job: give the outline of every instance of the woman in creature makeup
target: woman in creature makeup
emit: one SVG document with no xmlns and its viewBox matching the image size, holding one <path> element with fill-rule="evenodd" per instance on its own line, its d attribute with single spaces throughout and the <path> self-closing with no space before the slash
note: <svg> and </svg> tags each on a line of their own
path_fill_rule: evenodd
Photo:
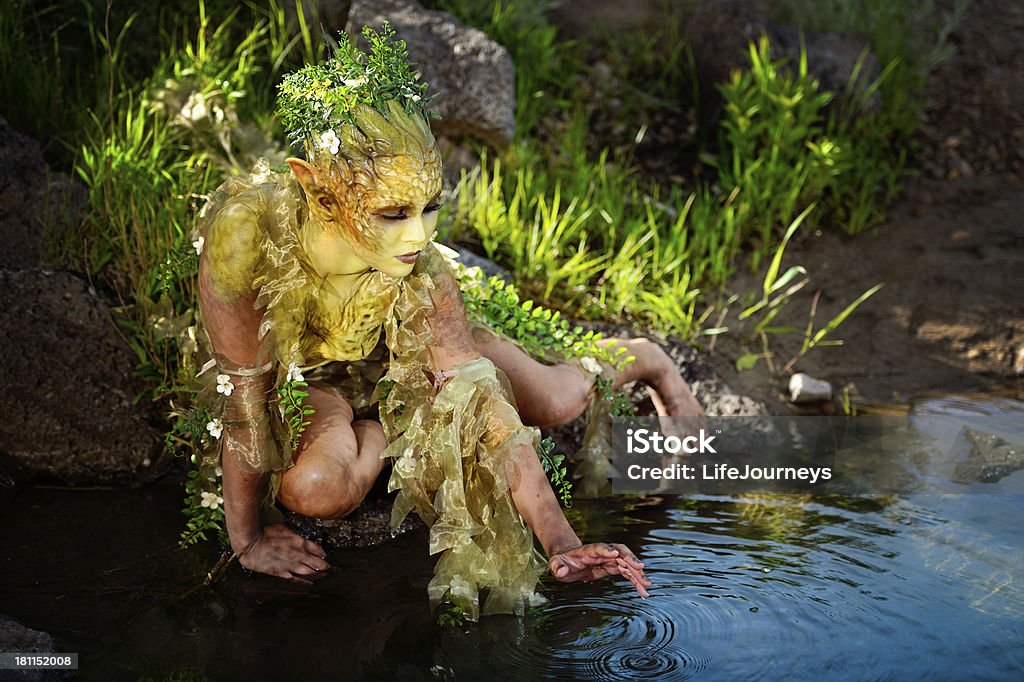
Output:
<svg viewBox="0 0 1024 682">
<path fill-rule="evenodd" d="M 640 379 L 649 385 L 660 413 L 698 416 L 703 413 L 663 350 L 645 339 L 601 342 L 621 346 L 636 359 L 618 369 L 594 360 L 545 364 L 531 358 L 512 341 L 468 320 L 453 266 L 433 242 L 441 190 L 441 163 L 428 122 L 422 86 L 409 69 L 403 42 L 391 40 L 387 26 L 381 34 L 367 30 L 373 52 L 363 56 L 344 38 L 333 61 L 292 74 L 281 87 L 280 108 L 285 127 L 305 145 L 307 160 L 289 159 L 290 173 L 271 171 L 264 162 L 247 178 L 232 179 L 216 192 L 201 216 L 200 303 L 217 368 L 210 442 L 209 463 L 222 465 L 224 509 L 231 545 L 243 567 L 302 582 L 329 568 L 323 549 L 267 516 L 268 501 L 313 518 L 338 519 L 358 507 L 387 462 L 392 464 L 389 489 L 395 490 L 394 523 L 414 509 L 430 527 L 430 553 L 441 553 L 429 589 L 432 600 L 449 599 L 473 619 L 479 616 L 478 589 L 489 590 L 484 612 L 520 612 L 533 596 L 543 563 L 533 545 L 536 534 L 553 577 L 566 582 L 618 575 L 632 582 L 642 596 L 650 584 L 638 559 L 624 544 L 582 544 L 564 517 L 536 455 L 537 428 L 564 423 L 580 415 L 592 399 L 596 374 L 606 372 L 616 386 Z M 295 390 L 308 383 L 308 396 L 297 404 Z"/>
</svg>

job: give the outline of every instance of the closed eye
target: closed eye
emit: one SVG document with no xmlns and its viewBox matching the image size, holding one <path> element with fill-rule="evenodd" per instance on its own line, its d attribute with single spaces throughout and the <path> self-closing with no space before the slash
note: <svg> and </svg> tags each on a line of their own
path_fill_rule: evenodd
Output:
<svg viewBox="0 0 1024 682">
<path fill-rule="evenodd" d="M 439 202 L 434 202 L 424 208 L 424 213 L 430 213 L 437 212 L 443 205 Z"/>
</svg>

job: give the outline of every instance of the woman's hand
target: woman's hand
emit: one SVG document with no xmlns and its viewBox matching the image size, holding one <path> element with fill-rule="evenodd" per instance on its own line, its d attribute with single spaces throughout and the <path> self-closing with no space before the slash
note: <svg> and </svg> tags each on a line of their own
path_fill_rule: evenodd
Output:
<svg viewBox="0 0 1024 682">
<path fill-rule="evenodd" d="M 593 543 L 572 548 L 553 554 L 549 560 L 549 570 L 554 577 L 562 582 L 591 581 L 611 575 L 621 575 L 630 581 L 642 597 L 646 598 L 648 594 L 646 588 L 652 585 L 643 572 L 644 564 L 639 561 L 629 548 L 622 544 Z"/>
<path fill-rule="evenodd" d="M 263 527 L 255 541 L 237 557 L 242 566 L 252 571 L 275 576 L 309 585 L 312 581 L 331 569 L 331 565 L 325 561 L 325 552 L 318 544 L 303 538 L 283 524 L 274 524 Z"/>
</svg>

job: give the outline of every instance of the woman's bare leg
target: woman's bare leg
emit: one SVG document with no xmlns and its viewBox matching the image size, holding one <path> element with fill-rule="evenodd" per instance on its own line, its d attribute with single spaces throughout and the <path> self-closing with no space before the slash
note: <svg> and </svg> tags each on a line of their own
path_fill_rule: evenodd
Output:
<svg viewBox="0 0 1024 682">
<path fill-rule="evenodd" d="M 571 364 L 546 365 L 533 359 L 514 344 L 482 330 L 474 330 L 474 339 L 480 352 L 506 373 L 512 385 L 523 422 L 543 428 L 567 423 L 580 415 L 586 408 L 593 381 L 590 376 Z M 656 344 L 646 338 L 632 339 L 605 339 L 600 344 L 624 346 L 635 359 L 623 367 L 613 378 L 612 387 L 616 389 L 635 381 L 642 381 L 649 387 L 652 399 L 660 416 L 703 416 L 703 409 L 693 396 L 671 358 Z"/>
<path fill-rule="evenodd" d="M 384 467 L 380 455 L 387 445 L 380 423 L 369 420 L 353 420 L 353 411 L 346 401 L 337 395 L 310 386 L 306 403 L 316 410 L 314 417 L 302 437 L 302 441 L 295 457 L 295 465 L 283 474 L 279 498 L 286 507 L 300 514 L 321 518 L 340 518 L 359 506 Z"/>
</svg>

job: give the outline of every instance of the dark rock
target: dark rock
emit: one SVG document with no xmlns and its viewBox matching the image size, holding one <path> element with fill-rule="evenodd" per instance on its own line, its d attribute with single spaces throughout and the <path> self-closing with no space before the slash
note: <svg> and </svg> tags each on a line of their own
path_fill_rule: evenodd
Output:
<svg viewBox="0 0 1024 682">
<path fill-rule="evenodd" d="M 0 268 L 18 268 L 35 267 L 43 263 L 45 237 L 48 230 L 57 238 L 66 226 L 79 219 L 84 208 L 87 193 L 82 185 L 65 174 L 52 171 L 43 159 L 37 142 L 17 131 L 0 117 L 0 240 L 6 246 L 0 253 Z"/>
<path fill-rule="evenodd" d="M 717 86 L 730 80 L 732 71 L 749 69 L 749 44 L 765 36 L 769 40 L 773 61 L 788 60 L 789 67 L 796 71 L 801 51 L 801 32 L 793 28 L 775 26 L 755 0 L 703 0 L 686 21 L 684 35 L 693 53 L 700 88 L 701 124 L 706 127 L 714 125 L 721 113 L 722 100 Z M 807 55 L 808 74 L 818 81 L 820 90 L 827 90 L 840 95 L 845 92 L 855 68 L 868 46 L 865 40 L 832 33 L 813 34 L 804 32 L 802 36 Z M 876 59 L 869 51 L 865 56 L 855 88 L 863 90 L 876 78 L 880 70 Z M 877 94 L 864 105 L 868 109 L 878 106 L 880 102 Z"/>
<path fill-rule="evenodd" d="M 449 187 L 456 187 L 461 182 L 464 173 L 470 173 L 479 167 L 480 157 L 474 148 L 474 144 L 467 140 L 459 141 L 440 134 L 437 138 L 437 145 L 442 157 L 443 165 L 443 173 L 445 185 Z"/>
<path fill-rule="evenodd" d="M 5 615 L 0 614 L 0 652 L 13 653 L 50 654 L 57 653 L 53 639 L 49 634 L 28 628 Z M 54 670 L 3 670 L 2 680 L 54 680 L 61 679 L 61 673 Z"/>
<path fill-rule="evenodd" d="M 113 323 L 110 311 L 83 280 L 69 273 L 43 270 L 0 271 L 0 352 L 5 360 L 0 366 L 0 414 L 0 451 L 15 480 L 51 480 L 75 485 L 135 483 L 146 472 L 162 441 L 161 432 L 146 422 L 132 399 L 144 386 L 132 373 L 136 357 Z"/>
<path fill-rule="evenodd" d="M 462 25 L 447 13 L 425 9 L 412 0 L 354 0 L 348 17 L 347 32 L 352 35 L 360 35 L 363 26 L 379 27 L 383 21 L 388 20 L 399 37 L 407 42 L 410 57 L 421 74 L 421 80 L 430 84 L 429 94 L 438 94 L 431 107 L 443 117 L 431 123 L 435 134 L 456 137 L 474 137 L 494 146 L 505 146 L 512 141 L 515 131 L 515 75 L 513 63 L 506 49 L 491 40 L 480 30 Z"/>
</svg>

